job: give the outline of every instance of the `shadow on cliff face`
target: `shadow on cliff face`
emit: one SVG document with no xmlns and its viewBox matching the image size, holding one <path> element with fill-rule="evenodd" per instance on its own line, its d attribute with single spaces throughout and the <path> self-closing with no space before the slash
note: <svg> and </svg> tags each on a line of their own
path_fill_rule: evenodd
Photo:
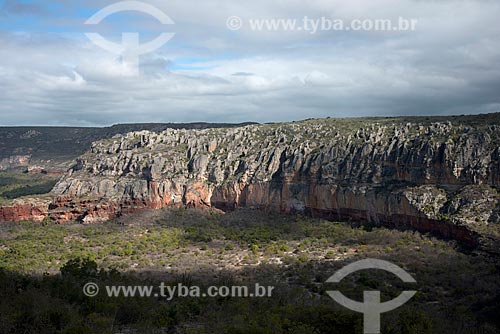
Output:
<svg viewBox="0 0 500 334">
<path fill-rule="evenodd" d="M 75 225 L 45 226 L 11 224 L 2 227 L 0 271 L 0 333 L 314 333 L 363 333 L 363 316 L 343 308 L 328 296 L 327 291 L 338 290 L 354 300 L 362 301 L 364 290 L 380 290 L 383 301 L 393 299 L 404 290 L 418 290 L 416 296 L 400 308 L 382 315 L 382 333 L 497 333 L 500 328 L 499 317 L 500 291 L 498 259 L 479 254 L 468 255 L 458 251 L 455 245 L 417 233 L 374 228 L 370 231 L 343 224 L 282 215 L 242 212 L 223 215 L 189 210 L 169 210 L 162 213 L 152 212 L 141 220 L 131 217 L 118 223 L 90 226 Z M 271 286 L 275 288 L 270 297 L 256 298 L 221 297 L 140 297 L 107 297 L 106 286 L 152 286 L 157 293 L 162 281 L 167 286 L 200 287 L 203 292 L 210 286 Z M 403 268 L 417 280 L 416 285 L 403 283 L 393 275 L 377 270 L 368 270 L 353 274 L 337 285 L 325 283 L 328 278 L 345 265 L 364 258 L 385 259 Z M 93 298 L 85 296 L 83 288 L 89 282 L 96 283 L 101 291 Z M 55 271 L 46 265 L 49 261 L 60 263 Z M 22 274 L 29 271 L 40 274 Z M 51 274 L 41 274 L 46 269 Z"/>
</svg>

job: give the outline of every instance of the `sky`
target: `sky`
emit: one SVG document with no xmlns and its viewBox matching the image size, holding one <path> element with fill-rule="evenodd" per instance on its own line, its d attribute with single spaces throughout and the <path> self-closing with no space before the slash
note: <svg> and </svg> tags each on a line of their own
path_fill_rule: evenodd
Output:
<svg viewBox="0 0 500 334">
<path fill-rule="evenodd" d="M 103 8 L 118 2 L 105 0 L 76 1 L 72 0 L 0 0 L 0 126 L 41 125 L 106 126 L 119 123 L 148 122 L 276 122 L 328 117 L 473 114 L 500 112 L 500 2 L 492 0 L 307 0 L 143 0 L 141 8 L 154 8 L 170 18 L 172 24 L 165 25 L 148 13 L 129 10 L 113 13 L 94 26 L 84 23 Z M 87 33 L 99 33 L 106 41 L 122 44 L 122 33 L 139 33 L 141 46 L 165 33 L 175 34 L 165 45 L 139 56 L 138 74 L 124 55 L 105 50 L 88 38 Z M 314 32 L 302 24 L 305 18 L 318 22 L 322 20 L 341 21 L 348 25 L 355 20 L 388 20 L 397 23 L 400 18 L 416 20 L 415 29 L 406 31 L 344 30 L 318 29 Z M 255 20 L 296 20 L 295 29 L 254 29 Z M 240 17 L 241 29 L 227 25 L 231 17 Z"/>
</svg>

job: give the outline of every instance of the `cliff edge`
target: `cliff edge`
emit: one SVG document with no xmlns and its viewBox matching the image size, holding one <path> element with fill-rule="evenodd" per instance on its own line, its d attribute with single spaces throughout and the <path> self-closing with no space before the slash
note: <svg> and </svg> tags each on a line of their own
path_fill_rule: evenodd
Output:
<svg viewBox="0 0 500 334">
<path fill-rule="evenodd" d="M 78 158 L 74 164 L 52 190 L 53 200 L 48 204 L 23 204 L 27 218 L 33 210 L 38 221 L 45 215 L 59 222 L 76 220 L 91 223 L 107 220 L 126 213 L 148 208 L 155 209 L 170 206 L 204 207 L 231 210 L 241 206 L 291 213 L 301 213 L 337 220 L 355 220 L 398 227 L 405 226 L 459 240 L 473 247 L 478 245 L 478 236 L 490 227 L 498 225 L 500 209 L 498 189 L 500 185 L 500 114 L 470 116 L 351 119 L 314 119 L 299 122 L 198 130 L 169 129 L 159 132 L 143 131 L 133 132 L 94 142 L 90 150 Z M 0 220 L 16 220 L 14 206 L 0 208 Z"/>
</svg>

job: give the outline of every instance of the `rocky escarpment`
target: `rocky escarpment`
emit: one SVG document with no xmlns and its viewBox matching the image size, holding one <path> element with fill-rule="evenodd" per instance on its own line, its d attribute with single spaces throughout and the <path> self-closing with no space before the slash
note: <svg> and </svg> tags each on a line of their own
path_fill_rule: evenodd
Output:
<svg viewBox="0 0 500 334">
<path fill-rule="evenodd" d="M 50 199 L 25 199 L 21 200 L 16 200 L 10 205 L 0 206 L 0 221 L 6 222 L 13 221 L 17 221 L 30 220 L 36 222 L 41 222 L 49 216 L 49 211 Z"/>
<path fill-rule="evenodd" d="M 197 123 L 154 123 L 120 124 L 104 128 L 82 127 L 45 127 L 41 126 L 27 127 L 0 127 L 0 171 L 22 168 L 32 170 L 42 169 L 50 173 L 51 171 L 58 172 L 67 170 L 71 162 L 86 151 L 92 142 L 128 132 L 145 130 L 156 131 L 162 131 L 168 128 L 179 129 L 202 129 L 223 127 L 227 128 L 255 124 L 251 123 L 234 124 L 206 123 L 199 122 Z"/>
<path fill-rule="evenodd" d="M 291 213 L 300 212 L 327 218 L 343 220 L 350 219 L 397 226 L 409 226 L 461 240 L 473 246 L 477 243 L 477 231 L 499 221 L 500 151 L 500 115 L 493 114 L 485 116 L 440 118 L 376 119 L 328 119 L 279 124 L 255 125 L 229 129 L 181 130 L 168 129 L 159 133 L 145 131 L 129 133 L 93 143 L 91 150 L 81 156 L 53 190 L 56 200 L 49 206 L 48 215 L 57 221 L 78 220 L 86 222 L 102 221 L 130 211 L 180 205 L 198 207 L 213 207 L 224 210 L 245 206 Z"/>
</svg>

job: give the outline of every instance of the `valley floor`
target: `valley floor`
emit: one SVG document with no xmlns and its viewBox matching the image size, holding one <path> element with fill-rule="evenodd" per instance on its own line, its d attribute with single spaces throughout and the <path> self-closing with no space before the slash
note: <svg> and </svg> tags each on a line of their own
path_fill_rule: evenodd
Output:
<svg viewBox="0 0 500 334">
<path fill-rule="evenodd" d="M 168 209 L 145 212 L 100 225 L 9 223 L 0 225 L 0 333 L 294 333 L 362 333 L 362 315 L 340 307 L 325 292 L 338 289 L 351 298 L 362 301 L 364 290 L 382 290 L 382 300 L 392 299 L 404 290 L 418 290 L 417 295 L 401 308 L 382 316 L 382 333 L 497 333 L 500 329 L 497 315 L 500 310 L 499 260 L 480 253 L 467 254 L 456 244 L 411 231 L 400 231 L 371 226 L 353 225 L 297 216 L 289 216 L 250 210 L 239 210 L 225 214 L 207 211 L 180 209 Z M 156 285 L 163 281 L 168 285 L 252 285 L 256 283 L 275 287 L 275 294 L 269 298 L 177 298 L 169 301 L 161 298 L 112 298 L 102 295 L 90 299 L 82 293 L 82 287 L 91 280 L 102 287 L 106 285 Z M 393 276 L 379 271 L 366 271 L 350 276 L 337 287 L 324 281 L 344 265 L 364 258 L 375 258 L 391 261 L 408 271 L 417 281 L 416 287 L 403 283 Z"/>
</svg>

